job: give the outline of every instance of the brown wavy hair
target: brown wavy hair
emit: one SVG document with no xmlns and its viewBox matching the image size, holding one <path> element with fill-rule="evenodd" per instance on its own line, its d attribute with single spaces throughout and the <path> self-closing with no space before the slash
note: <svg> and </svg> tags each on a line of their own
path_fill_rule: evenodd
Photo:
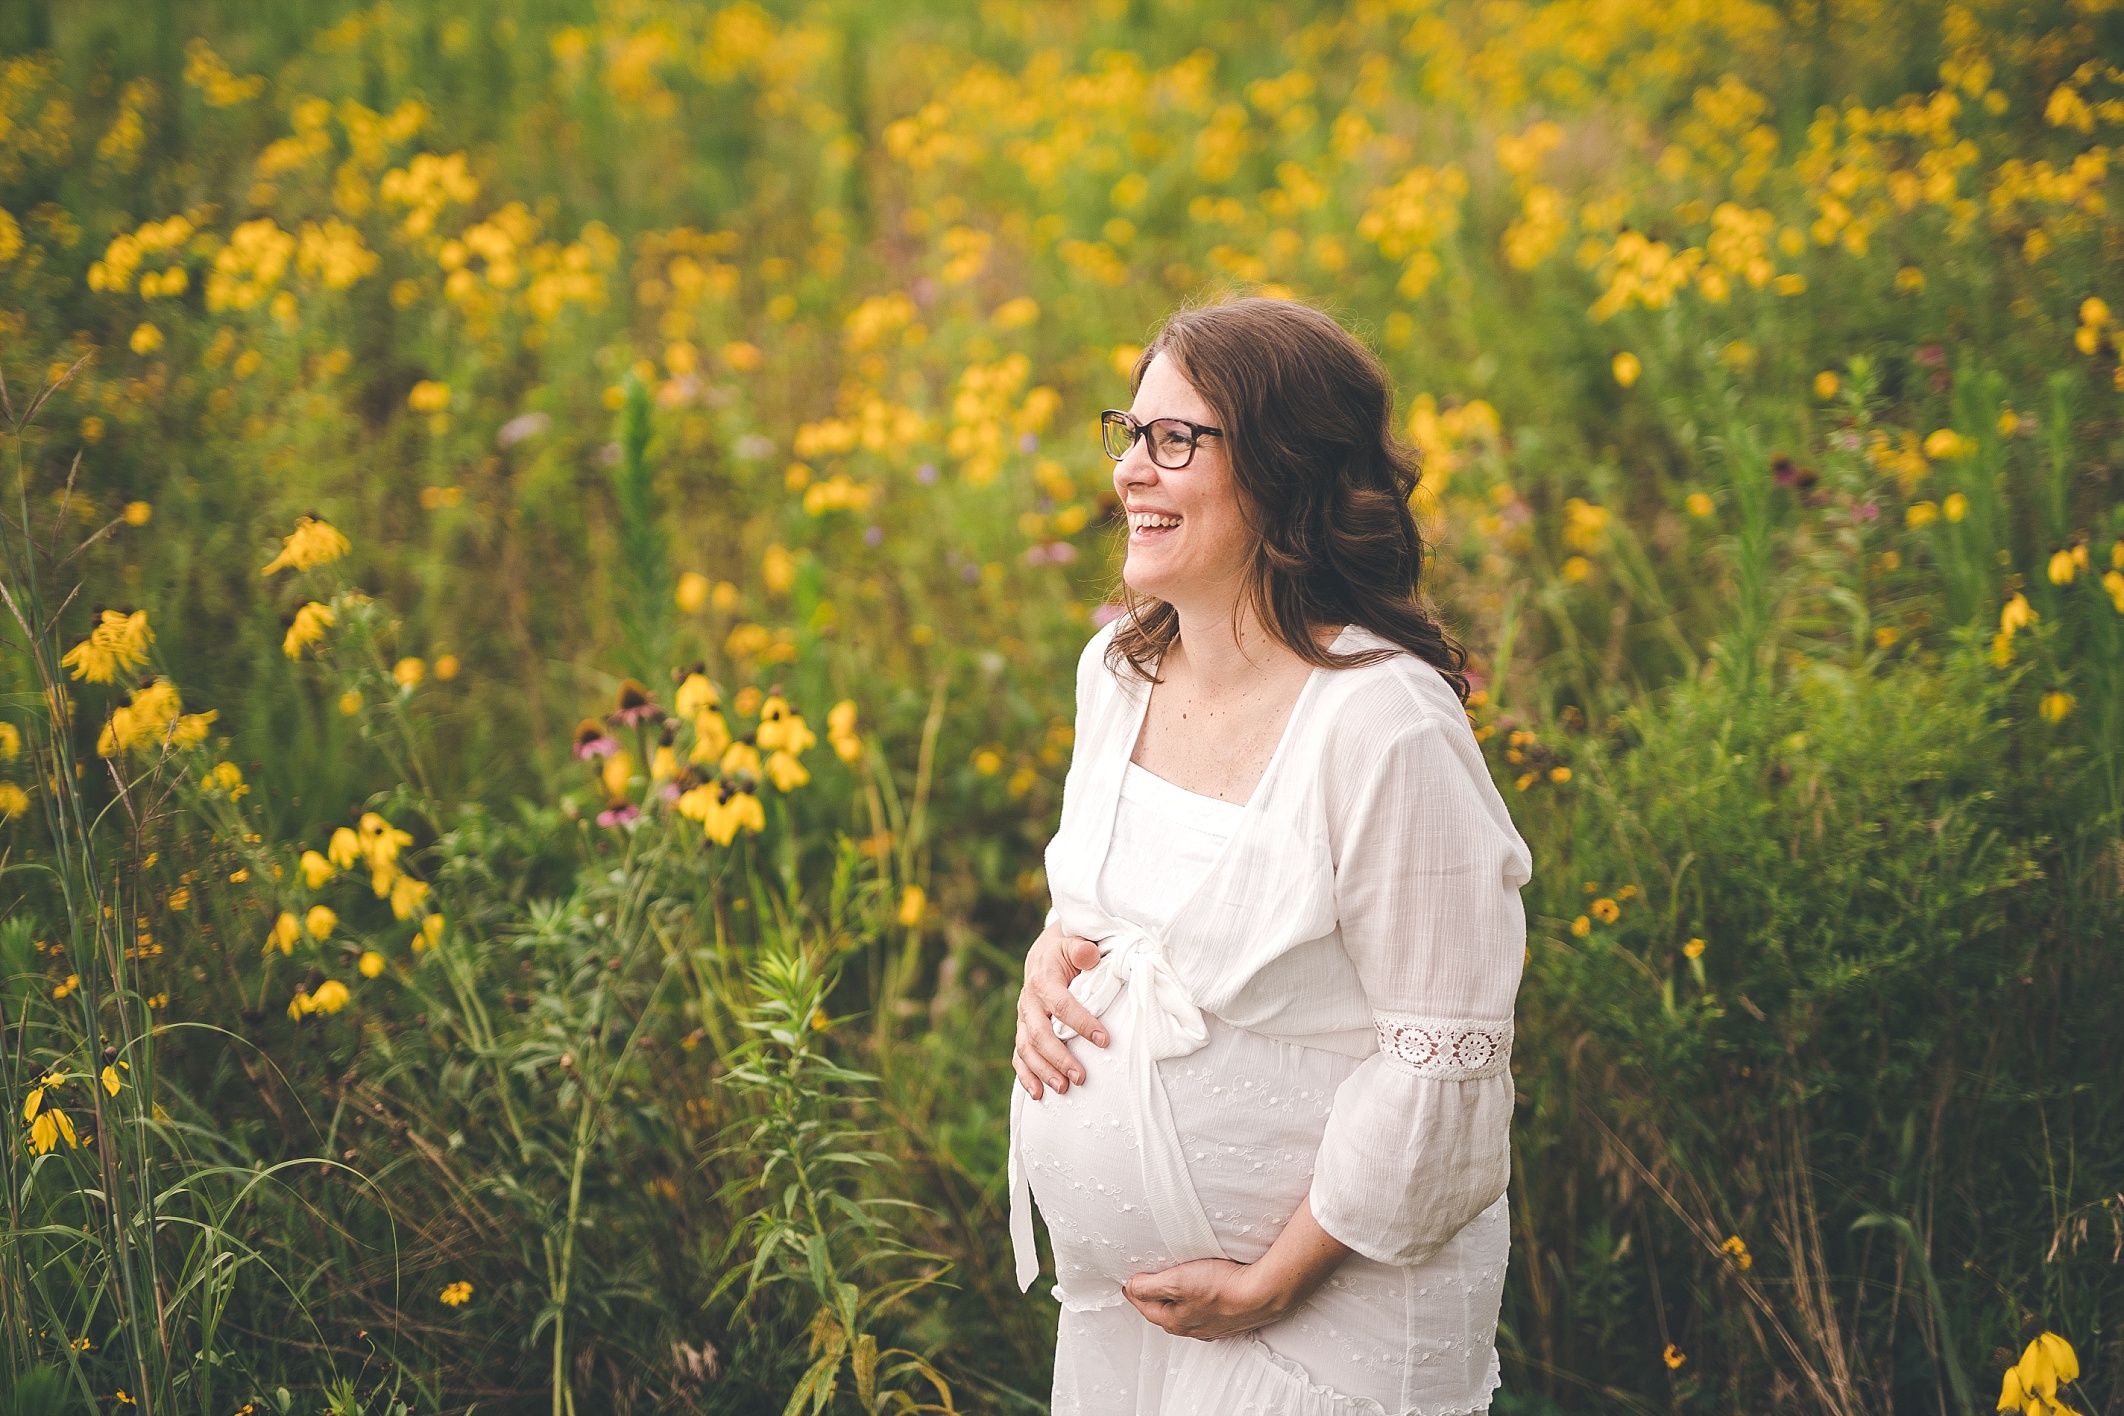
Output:
<svg viewBox="0 0 2124 1416">
<path fill-rule="evenodd" d="M 1420 475 L 1420 452 L 1396 436 L 1391 384 L 1377 357 L 1327 313 L 1293 300 L 1248 297 L 1184 309 L 1170 316 L 1138 358 L 1131 376 L 1132 395 L 1154 358 L 1165 353 L 1213 410 L 1246 522 L 1257 537 L 1244 600 L 1273 638 L 1315 667 L 1350 668 L 1379 661 L 1395 651 L 1377 648 L 1344 654 L 1319 646 L 1314 631 L 1330 626 L 1359 624 L 1434 667 L 1463 701 L 1467 698 L 1466 653 L 1440 626 L 1419 589 L 1425 548 L 1409 504 Z M 1155 665 L 1178 638 L 1178 612 L 1167 602 L 1135 595 L 1122 583 L 1123 616 L 1107 651 L 1109 668 L 1155 682 Z"/>
</svg>

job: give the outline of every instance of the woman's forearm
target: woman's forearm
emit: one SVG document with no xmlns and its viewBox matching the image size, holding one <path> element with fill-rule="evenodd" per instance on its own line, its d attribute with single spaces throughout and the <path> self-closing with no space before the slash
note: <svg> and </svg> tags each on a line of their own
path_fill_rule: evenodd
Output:
<svg viewBox="0 0 2124 1416">
<path fill-rule="evenodd" d="M 1322 1228 L 1312 1213 L 1309 1196 L 1303 1200 L 1267 1253 L 1241 1271 L 1256 1301 L 1277 1318 L 1303 1303 L 1353 1250 Z"/>
</svg>

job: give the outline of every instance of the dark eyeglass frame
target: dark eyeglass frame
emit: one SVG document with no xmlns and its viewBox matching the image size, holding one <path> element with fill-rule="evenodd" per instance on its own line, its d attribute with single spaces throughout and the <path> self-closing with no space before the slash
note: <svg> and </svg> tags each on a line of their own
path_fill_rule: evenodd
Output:
<svg viewBox="0 0 2124 1416">
<path fill-rule="evenodd" d="M 1187 429 L 1188 435 L 1186 453 L 1177 464 L 1160 461 L 1157 451 L 1157 441 L 1154 437 L 1146 440 L 1146 449 L 1153 464 L 1165 470 L 1179 470 L 1189 465 L 1201 438 L 1208 436 L 1224 436 L 1221 429 L 1176 418 L 1157 418 L 1141 424 L 1123 409 L 1106 409 L 1100 415 L 1102 448 L 1112 461 L 1119 462 L 1138 441 L 1162 423 Z M 1117 454 L 1113 449 L 1109 429 L 1119 426 L 1128 429 L 1128 441 Z"/>
</svg>

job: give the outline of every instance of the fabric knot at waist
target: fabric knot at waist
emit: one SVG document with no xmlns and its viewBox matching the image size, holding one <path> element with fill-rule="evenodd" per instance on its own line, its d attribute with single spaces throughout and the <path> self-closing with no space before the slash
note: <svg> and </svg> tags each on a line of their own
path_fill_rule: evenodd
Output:
<svg viewBox="0 0 2124 1416">
<path fill-rule="evenodd" d="M 1118 1003 L 1128 1010 L 1130 1039 L 1127 1078 L 1147 1203 L 1166 1249 L 1174 1261 L 1226 1256 L 1195 1192 L 1168 1099 L 1155 1064 L 1191 1054 L 1208 1043 L 1207 1021 L 1157 938 L 1136 927 L 1119 924 L 1100 941 L 1101 963 L 1071 981 L 1070 992 L 1095 1016 L 1103 1017 Z M 1017 1278 L 1023 1291 L 1039 1274 L 1032 1226 L 1030 1182 L 1018 1153 L 1022 1111 L 1029 1100 L 1021 1086 L 1013 1084 L 1009 1154 L 1010 1226 Z M 1078 1035 L 1056 1019 L 1055 1032 L 1066 1040 Z"/>
</svg>

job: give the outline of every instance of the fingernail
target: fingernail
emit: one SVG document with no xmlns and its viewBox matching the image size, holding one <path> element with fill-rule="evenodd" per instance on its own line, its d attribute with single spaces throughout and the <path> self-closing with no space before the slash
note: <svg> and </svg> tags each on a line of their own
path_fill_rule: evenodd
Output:
<svg viewBox="0 0 2124 1416">
<path fill-rule="evenodd" d="M 1071 1081 L 1080 1085 L 1084 1082 L 1084 1075 L 1080 1072 L 1073 1072 L 1071 1075 Z"/>
<path fill-rule="evenodd" d="M 1097 1046 L 1105 1047 L 1109 1043 L 1108 1035 L 1102 1031 L 1098 1031 L 1093 1034 L 1093 1040 Z"/>
</svg>

